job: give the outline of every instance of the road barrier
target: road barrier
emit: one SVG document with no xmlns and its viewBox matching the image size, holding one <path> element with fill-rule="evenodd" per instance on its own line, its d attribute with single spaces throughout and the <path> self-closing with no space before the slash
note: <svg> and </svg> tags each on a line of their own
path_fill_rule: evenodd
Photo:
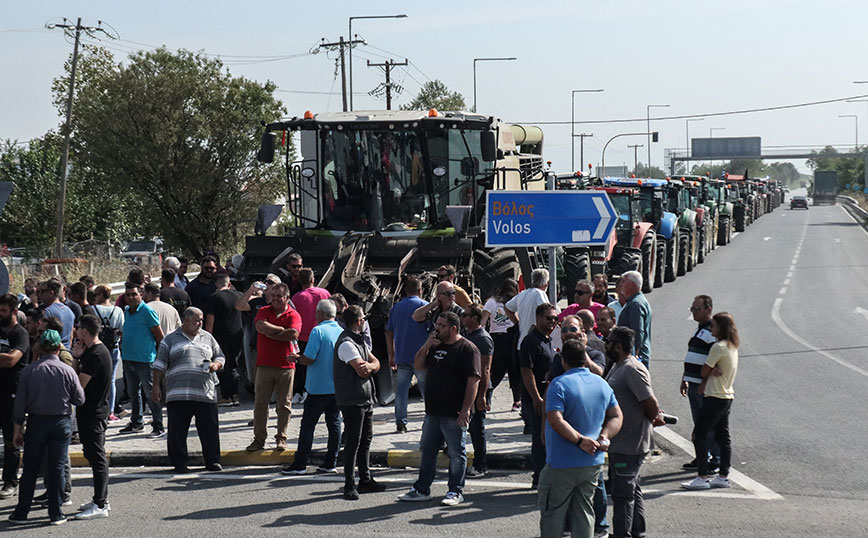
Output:
<svg viewBox="0 0 868 538">
<path fill-rule="evenodd" d="M 868 212 L 861 208 L 858 202 L 854 198 L 846 196 L 841 196 L 837 196 L 838 201 L 842 202 L 845 208 L 853 215 L 862 221 L 863 227 L 868 221 Z"/>
</svg>

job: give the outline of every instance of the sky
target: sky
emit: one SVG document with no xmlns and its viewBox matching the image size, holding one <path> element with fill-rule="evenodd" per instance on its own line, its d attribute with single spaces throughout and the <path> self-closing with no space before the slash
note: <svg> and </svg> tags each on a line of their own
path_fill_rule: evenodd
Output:
<svg viewBox="0 0 868 538">
<path fill-rule="evenodd" d="M 851 98 L 868 99 L 868 86 L 852 82 L 868 79 L 868 66 L 862 61 L 868 40 L 864 27 L 868 4 L 856 0 L 792 1 L 777 0 L 677 1 L 542 1 L 535 3 L 499 0 L 421 2 L 349 1 L 260 3 L 151 0 L 147 4 L 111 1 L 55 1 L 26 2 L 6 0 L 0 9 L 0 139 L 23 141 L 42 135 L 62 121 L 52 103 L 50 87 L 73 48 L 60 30 L 44 30 L 44 24 L 82 16 L 84 24 L 109 23 L 122 40 L 104 42 L 121 61 L 130 52 L 162 45 L 219 55 L 232 74 L 260 81 L 273 80 L 290 116 L 342 109 L 334 54 L 308 54 L 324 37 L 331 42 L 348 35 L 348 16 L 407 14 L 406 19 L 354 20 L 353 31 L 368 43 L 354 50 L 353 83 L 355 109 L 385 109 L 385 101 L 366 94 L 382 81 L 381 70 L 366 66 L 366 61 L 409 60 L 408 68 L 395 68 L 394 77 L 404 90 L 392 107 L 408 102 L 427 80 L 438 79 L 473 103 L 473 58 L 514 56 L 518 60 L 477 63 L 477 109 L 508 122 L 540 123 L 545 137 L 543 154 L 557 172 L 572 172 L 571 125 L 541 122 L 570 122 L 572 90 L 601 88 L 603 92 L 574 94 L 576 122 L 642 118 L 637 123 L 577 124 L 574 132 L 594 135 L 584 139 L 585 163 L 599 164 L 603 145 L 620 133 L 645 132 L 646 105 L 669 104 L 669 108 L 653 108 L 651 129 L 660 133 L 660 142 L 651 146 L 651 164 L 662 167 L 665 149 L 686 147 L 685 119 L 653 120 L 654 116 L 681 116 Z M 690 124 L 690 138 L 707 137 L 714 127 L 714 137 L 761 136 L 763 147 L 854 145 L 856 124 L 868 143 L 868 103 L 837 103 L 767 112 L 706 118 Z M 634 152 L 627 145 L 648 143 L 644 136 L 624 136 L 611 141 L 606 152 L 606 165 L 633 165 Z M 575 168 L 579 168 L 579 139 L 575 139 Z M 638 161 L 647 162 L 647 147 L 641 147 Z M 794 163 L 807 173 L 804 162 Z"/>
</svg>

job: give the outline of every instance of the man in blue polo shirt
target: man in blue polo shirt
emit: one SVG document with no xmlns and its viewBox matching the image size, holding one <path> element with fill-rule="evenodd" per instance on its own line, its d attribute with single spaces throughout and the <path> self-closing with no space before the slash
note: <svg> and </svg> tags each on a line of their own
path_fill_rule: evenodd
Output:
<svg viewBox="0 0 868 538">
<path fill-rule="evenodd" d="M 562 537 L 568 517 L 573 536 L 591 536 L 594 528 L 594 514 L 593 499 L 597 478 L 603 463 L 610 438 L 617 434 L 621 427 L 622 415 L 613 391 L 601 377 L 593 374 L 585 367 L 586 355 L 584 346 L 577 338 L 564 341 L 561 355 L 566 372 L 552 381 L 546 393 L 546 464 L 540 476 L 538 502 L 541 514 L 540 525 L 541 537 Z M 571 512 L 570 507 L 575 501 L 581 508 L 581 513 Z"/>
<path fill-rule="evenodd" d="M 124 295 L 126 302 L 121 351 L 122 353 L 124 378 L 127 390 L 131 400 L 132 414 L 130 423 L 118 432 L 123 434 L 143 431 L 143 412 L 140 389 L 144 387 L 153 420 L 151 437 L 157 438 L 165 435 L 162 417 L 162 406 L 160 401 L 153 401 L 150 397 L 152 390 L 152 380 L 151 365 L 156 357 L 156 351 L 164 336 L 161 329 L 157 313 L 142 300 L 141 288 L 135 283 L 128 282 Z"/>
<path fill-rule="evenodd" d="M 392 307 L 385 330 L 389 362 L 391 369 L 397 373 L 397 384 L 395 402 L 395 416 L 397 433 L 407 432 L 407 418 L 408 394 L 414 372 L 419 384 L 420 393 L 424 395 L 425 370 L 414 370 L 414 358 L 416 353 L 427 340 L 428 332 L 426 324 L 416 322 L 412 317 L 415 311 L 428 303 L 420 297 L 421 291 L 421 281 L 415 277 L 408 277 L 404 284 L 405 297 Z"/>
</svg>

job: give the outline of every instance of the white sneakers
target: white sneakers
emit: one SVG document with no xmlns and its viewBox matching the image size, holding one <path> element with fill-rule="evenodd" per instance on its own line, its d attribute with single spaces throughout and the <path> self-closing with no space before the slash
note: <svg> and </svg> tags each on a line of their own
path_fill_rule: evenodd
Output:
<svg viewBox="0 0 868 538">
<path fill-rule="evenodd" d="M 80 508 L 81 511 L 75 515 L 75 519 L 80 520 L 84 520 L 101 518 L 105 518 L 109 517 L 110 506 L 108 502 L 106 502 L 104 508 L 99 508 L 99 506 L 92 502 L 83 504 Z"/>
<path fill-rule="evenodd" d="M 464 498 L 462 493 L 450 491 L 441 502 L 442 505 L 449 506 L 455 506 L 463 502 Z"/>
<path fill-rule="evenodd" d="M 692 481 L 681 483 L 681 487 L 687 490 L 705 490 L 713 488 L 731 488 L 731 483 L 727 477 L 723 477 L 719 475 L 710 480 L 697 476 Z"/>
</svg>

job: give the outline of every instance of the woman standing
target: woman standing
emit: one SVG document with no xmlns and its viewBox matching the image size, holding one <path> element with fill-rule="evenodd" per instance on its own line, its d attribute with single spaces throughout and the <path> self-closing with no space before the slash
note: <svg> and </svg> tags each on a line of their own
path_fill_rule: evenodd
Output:
<svg viewBox="0 0 868 538">
<path fill-rule="evenodd" d="M 516 355 L 517 341 L 517 329 L 505 313 L 504 304 L 519 293 L 518 284 L 514 279 L 507 278 L 504 282 L 498 294 L 488 299 L 483 308 L 482 326 L 486 327 L 490 320 L 490 327 L 489 332 L 494 340 L 494 350 L 492 359 L 491 376 L 492 389 L 497 387 L 507 373 L 513 398 L 513 411 L 520 410 L 521 406 L 520 400 L 522 380 Z"/>
<path fill-rule="evenodd" d="M 730 488 L 728 476 L 731 464 L 731 442 L 729 428 L 729 416 L 734 396 L 733 383 L 737 372 L 739 339 L 738 333 L 733 317 L 729 313 L 721 312 L 712 316 L 711 333 L 718 341 L 712 346 L 701 372 L 703 380 L 698 391 L 704 395 L 701 409 L 693 431 L 695 454 L 707 454 L 706 438 L 708 433 L 713 431 L 720 450 L 720 466 L 718 475 L 712 478 L 705 458 L 697 458 L 698 476 L 691 481 L 682 483 L 683 488 L 691 490 L 700 490 L 714 488 Z"/>
</svg>

